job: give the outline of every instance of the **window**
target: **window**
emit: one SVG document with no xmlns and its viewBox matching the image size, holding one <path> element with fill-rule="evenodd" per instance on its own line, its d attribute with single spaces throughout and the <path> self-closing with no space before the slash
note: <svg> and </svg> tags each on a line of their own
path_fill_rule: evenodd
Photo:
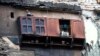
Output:
<svg viewBox="0 0 100 56">
<path fill-rule="evenodd" d="M 10 14 L 11 18 L 14 18 L 14 12 L 11 12 Z"/>
<path fill-rule="evenodd" d="M 68 20 L 59 20 L 60 26 L 60 30 L 63 31 L 68 31 L 70 27 L 70 21 Z"/>
<path fill-rule="evenodd" d="M 27 32 L 27 26 L 25 25 L 21 26 L 23 27 L 22 32 Z"/>
<path fill-rule="evenodd" d="M 28 26 L 27 31 L 28 32 L 32 32 L 32 26 Z"/>
<path fill-rule="evenodd" d="M 36 34 L 40 34 L 45 33 L 44 22 L 44 20 L 42 19 L 37 19 L 35 20 L 36 28 Z"/>
<path fill-rule="evenodd" d="M 36 26 L 36 33 L 40 33 L 40 27 Z"/>
<path fill-rule="evenodd" d="M 32 19 L 30 18 L 22 18 L 22 32 L 27 33 L 32 33 Z"/>
<path fill-rule="evenodd" d="M 97 13 L 97 15 L 96 20 L 100 20 L 100 13 Z"/>
<path fill-rule="evenodd" d="M 63 31 L 64 32 L 68 32 L 70 35 L 71 30 L 70 32 L 70 20 L 63 20 L 61 19 L 59 20 L 60 28 L 61 33 Z"/>
<path fill-rule="evenodd" d="M 28 18 L 27 20 L 27 24 L 31 25 L 32 23 L 31 18 Z"/>
<path fill-rule="evenodd" d="M 22 24 L 27 24 L 26 19 L 27 18 L 23 18 L 22 20 Z"/>
<path fill-rule="evenodd" d="M 36 25 L 39 25 L 39 19 L 36 19 Z"/>
</svg>

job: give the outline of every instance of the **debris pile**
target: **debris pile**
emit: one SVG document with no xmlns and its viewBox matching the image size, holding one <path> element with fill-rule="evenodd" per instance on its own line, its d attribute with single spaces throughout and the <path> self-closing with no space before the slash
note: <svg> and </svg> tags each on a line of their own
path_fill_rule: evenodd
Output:
<svg viewBox="0 0 100 56">
<path fill-rule="evenodd" d="M 2 38 L 0 38 L 0 56 L 7 56 L 10 48 L 9 48 L 7 43 L 2 40 Z"/>
</svg>

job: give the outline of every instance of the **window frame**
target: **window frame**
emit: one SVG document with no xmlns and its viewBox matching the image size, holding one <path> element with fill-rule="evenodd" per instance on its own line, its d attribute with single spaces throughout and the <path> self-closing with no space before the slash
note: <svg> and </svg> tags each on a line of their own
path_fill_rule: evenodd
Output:
<svg viewBox="0 0 100 56">
<path fill-rule="evenodd" d="M 41 35 L 45 34 L 46 30 L 45 32 L 45 18 L 41 17 L 36 17 L 34 21 L 35 21 L 35 33 Z M 36 22 L 37 18 L 39 20 L 38 23 Z M 39 28 L 38 32 L 37 33 L 37 28 Z M 42 30 L 43 27 L 44 30 Z M 43 24 L 40 23 L 42 22 Z M 43 20 L 43 22 L 41 21 Z"/>
<path fill-rule="evenodd" d="M 33 29 L 32 28 L 33 28 L 32 24 L 33 22 L 32 17 L 27 17 L 29 16 L 25 17 L 22 17 L 21 20 L 21 31 L 23 34 L 32 33 L 33 33 Z M 32 23 L 28 24 L 28 18 L 32 19 L 31 20 L 31 22 Z M 24 25 L 23 20 L 25 18 L 26 23 Z M 26 30 L 25 32 L 23 26 L 26 26 Z M 30 32 L 29 27 L 31 27 L 31 30 Z"/>
</svg>

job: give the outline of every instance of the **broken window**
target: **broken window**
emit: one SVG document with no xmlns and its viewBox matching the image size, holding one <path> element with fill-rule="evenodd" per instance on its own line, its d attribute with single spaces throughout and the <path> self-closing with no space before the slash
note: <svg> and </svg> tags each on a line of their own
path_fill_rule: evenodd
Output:
<svg viewBox="0 0 100 56">
<path fill-rule="evenodd" d="M 39 34 L 45 33 L 44 24 L 44 20 L 42 19 L 37 19 L 35 20 L 36 24 L 35 22 L 36 26 L 36 33 Z"/>
</svg>

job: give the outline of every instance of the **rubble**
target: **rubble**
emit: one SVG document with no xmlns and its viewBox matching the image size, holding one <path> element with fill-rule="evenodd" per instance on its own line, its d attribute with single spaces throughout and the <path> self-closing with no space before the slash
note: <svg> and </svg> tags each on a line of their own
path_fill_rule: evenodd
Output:
<svg viewBox="0 0 100 56">
<path fill-rule="evenodd" d="M 9 46 L 9 42 L 8 44 L 3 38 L 5 38 L 4 37 L 0 38 L 0 56 L 29 56 L 27 55 L 32 56 L 34 56 L 34 51 L 19 50 L 14 48 L 13 48 Z M 14 46 L 13 45 L 13 47 L 14 47 Z"/>
<path fill-rule="evenodd" d="M 8 44 L 1 39 L 3 38 L 0 38 L 0 56 L 6 56 L 8 54 L 9 50 Z"/>
</svg>

